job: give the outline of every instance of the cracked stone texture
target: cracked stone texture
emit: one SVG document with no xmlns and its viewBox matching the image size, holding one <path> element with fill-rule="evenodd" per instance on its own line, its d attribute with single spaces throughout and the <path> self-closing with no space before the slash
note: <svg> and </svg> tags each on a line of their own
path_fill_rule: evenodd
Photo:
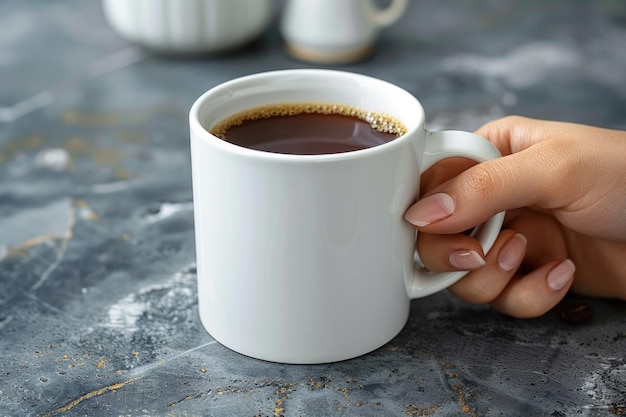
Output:
<svg viewBox="0 0 626 417">
<path fill-rule="evenodd" d="M 257 41 L 232 54 L 176 59 L 153 55 L 119 38 L 105 22 L 99 2 L 92 0 L 4 0 L 0 5 L 0 351 L 0 416 L 463 416 L 605 416 L 626 414 L 626 304 L 617 301 L 583 300 L 595 309 L 594 319 L 577 326 L 561 322 L 557 309 L 536 320 L 517 320 L 499 315 L 488 307 L 467 305 L 445 292 L 413 302 L 410 319 L 402 332 L 387 345 L 368 355 L 340 363 L 311 366 L 279 365 L 247 358 L 222 347 L 205 332 L 198 320 L 187 111 L 195 98 L 210 87 L 237 76 L 267 70 L 310 66 L 287 57 L 275 25 Z M 418 95 L 426 109 L 429 128 L 473 129 L 488 120 L 512 113 L 626 129 L 626 4 L 621 1 L 502 1 L 448 2 L 414 1 L 401 21 L 381 33 L 376 53 L 366 61 L 339 68 L 382 77 Z"/>
</svg>

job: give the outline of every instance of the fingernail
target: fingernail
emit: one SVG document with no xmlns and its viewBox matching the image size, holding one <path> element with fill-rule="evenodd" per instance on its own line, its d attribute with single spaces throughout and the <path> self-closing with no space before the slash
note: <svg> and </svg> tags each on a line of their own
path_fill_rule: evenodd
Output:
<svg viewBox="0 0 626 417">
<path fill-rule="evenodd" d="M 415 203 L 405 214 L 405 219 L 410 223 L 419 227 L 423 227 L 448 217 L 455 211 L 455 204 L 453 198 L 449 195 L 445 193 L 438 193 L 425 198 Z"/>
<path fill-rule="evenodd" d="M 460 270 L 473 270 L 483 266 L 486 264 L 486 261 L 481 257 L 479 253 L 473 250 L 458 250 L 452 252 L 449 256 L 449 261 L 450 265 Z"/>
<path fill-rule="evenodd" d="M 575 265 L 571 260 L 567 259 L 559 264 L 550 271 L 547 276 L 547 283 L 550 288 L 556 291 L 558 291 L 562 289 L 571 281 L 575 271 Z"/>
<path fill-rule="evenodd" d="M 517 233 L 507 241 L 500 251 L 497 262 L 501 269 L 507 271 L 511 271 L 519 265 L 525 253 L 525 249 L 527 244 L 527 240 L 524 235 Z"/>
</svg>

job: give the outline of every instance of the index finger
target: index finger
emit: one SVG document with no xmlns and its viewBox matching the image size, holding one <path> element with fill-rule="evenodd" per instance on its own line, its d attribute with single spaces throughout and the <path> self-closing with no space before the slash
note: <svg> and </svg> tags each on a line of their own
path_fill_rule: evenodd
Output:
<svg viewBox="0 0 626 417">
<path fill-rule="evenodd" d="M 476 134 L 485 138 L 494 144 L 503 155 L 507 155 L 521 151 L 544 139 L 544 131 L 546 124 L 553 123 L 519 116 L 509 116 L 486 123 L 475 131 Z"/>
</svg>

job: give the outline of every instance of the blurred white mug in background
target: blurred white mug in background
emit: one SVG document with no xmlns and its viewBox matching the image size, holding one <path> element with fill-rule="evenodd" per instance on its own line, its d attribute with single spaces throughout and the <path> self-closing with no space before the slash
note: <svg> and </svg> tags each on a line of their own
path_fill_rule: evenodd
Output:
<svg viewBox="0 0 626 417">
<path fill-rule="evenodd" d="M 111 27 L 127 40 L 156 51 L 177 54 L 216 53 L 223 52 L 240 47 L 260 36 L 270 23 L 274 10 L 273 0 L 103 0 L 104 13 Z"/>
<path fill-rule="evenodd" d="M 386 7 L 382 7 L 374 0 L 287 0 L 281 20 L 280 29 L 288 52 L 296 58 L 310 62 L 343 64 L 363 59 L 372 53 L 379 30 L 396 22 L 403 14 L 407 5 L 407 0 L 390 0 Z"/>
</svg>

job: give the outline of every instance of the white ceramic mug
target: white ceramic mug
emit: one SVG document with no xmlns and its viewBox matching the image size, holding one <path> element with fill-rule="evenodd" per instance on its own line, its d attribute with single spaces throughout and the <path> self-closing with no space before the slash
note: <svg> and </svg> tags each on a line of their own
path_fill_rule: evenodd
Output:
<svg viewBox="0 0 626 417">
<path fill-rule="evenodd" d="M 394 23 L 401 17 L 407 6 L 407 0 L 391 0 L 385 8 L 380 8 L 374 0 L 288 0 L 282 16 L 280 28 L 288 52 L 300 59 L 311 62 L 324 63 L 348 63 L 362 59 L 371 53 L 379 30 Z"/>
<path fill-rule="evenodd" d="M 466 157 L 481 162 L 501 155 L 487 140 L 468 132 L 456 131 L 428 132 L 424 126 L 424 110 L 416 98 L 404 90 L 385 81 L 353 73 L 325 70 L 284 70 L 247 76 L 218 85 L 197 99 L 190 111 L 191 152 L 200 319 L 207 330 L 219 342 L 233 350 L 252 357 L 283 363 L 322 363 L 354 358 L 384 345 L 402 329 L 408 319 L 410 300 L 437 292 L 459 280 L 466 272 L 427 273 L 414 263 L 416 230 L 402 218 L 406 210 L 419 196 L 420 175 L 436 162 L 449 157 Z M 295 155 L 257 151 L 231 144 L 210 134 L 207 130 L 226 117 L 259 106 L 290 102 L 323 102 L 345 104 L 394 116 L 407 126 L 407 133 L 383 145 L 351 152 L 319 155 Z M 504 218 L 501 212 L 479 227 L 476 236 L 487 252 L 497 236 Z"/>
<path fill-rule="evenodd" d="M 102 0 L 105 15 L 112 28 L 125 38 L 155 51 L 176 54 L 214 53 L 222 52 L 241 46 L 259 36 L 268 27 L 274 11 L 274 0 Z"/>
</svg>

